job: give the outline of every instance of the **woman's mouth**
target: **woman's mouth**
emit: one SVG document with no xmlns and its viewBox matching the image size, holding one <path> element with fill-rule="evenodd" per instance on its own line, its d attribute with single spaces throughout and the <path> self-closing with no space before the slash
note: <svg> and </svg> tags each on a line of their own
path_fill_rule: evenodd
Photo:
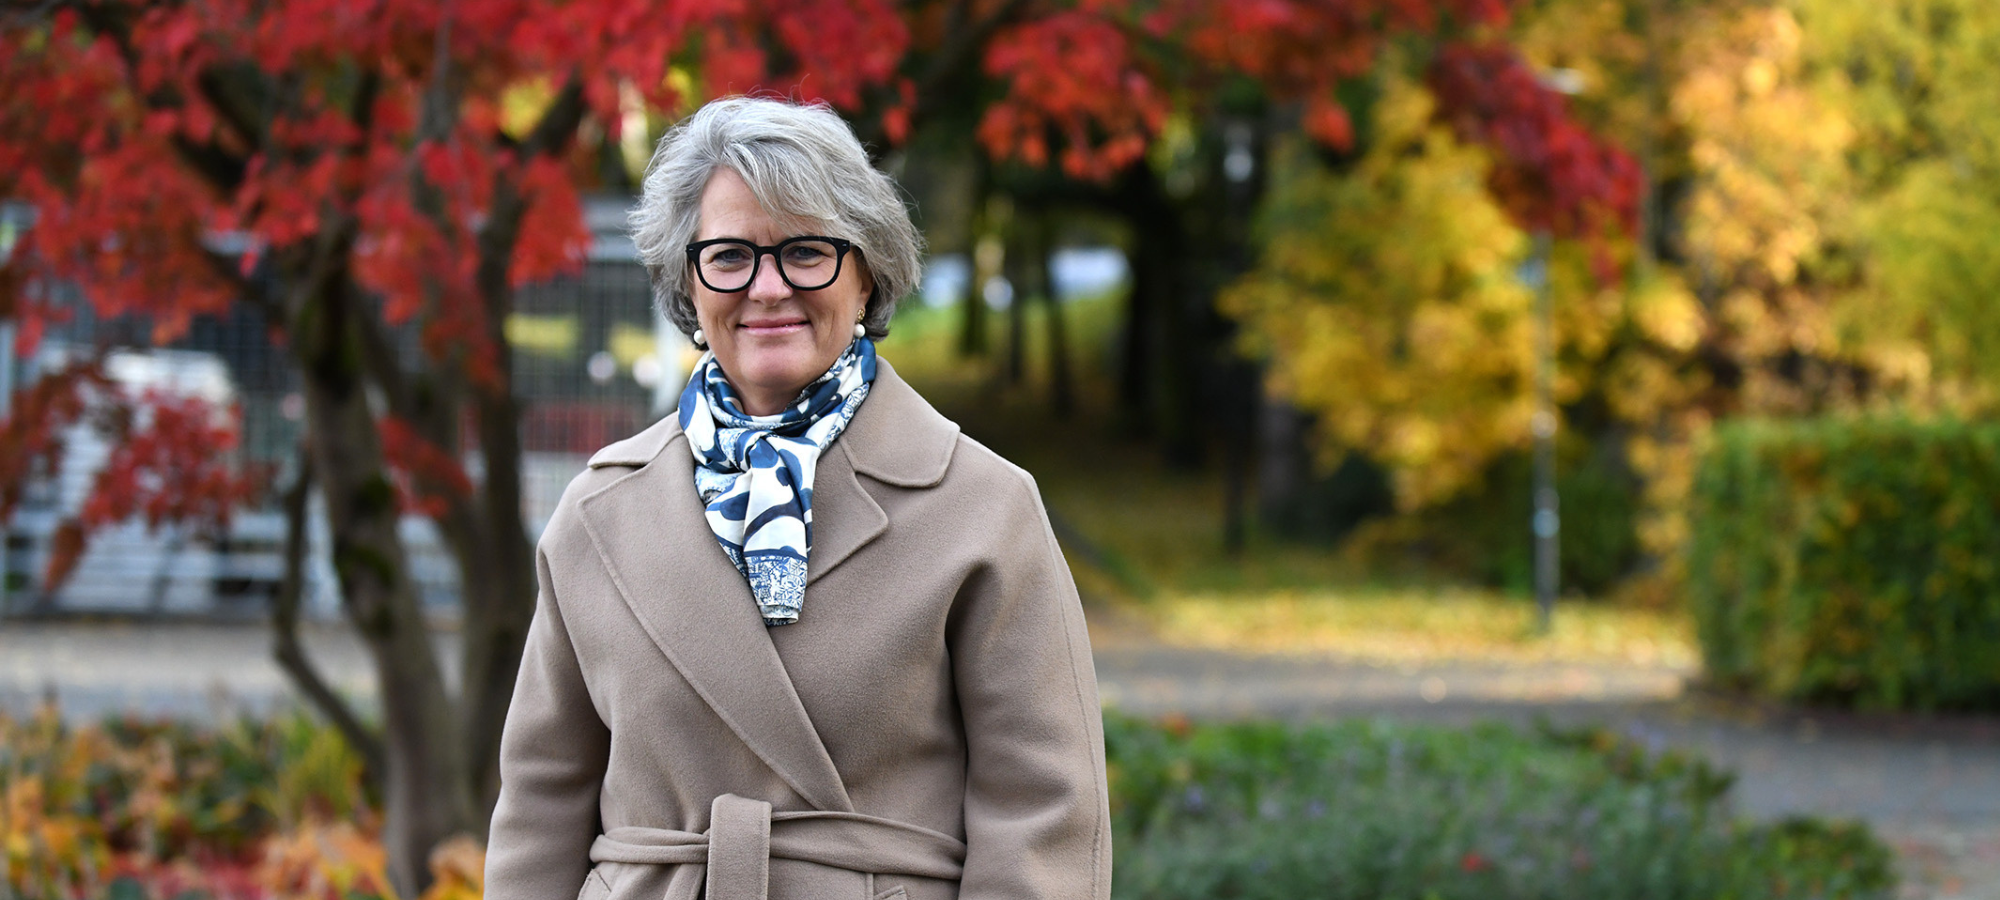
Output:
<svg viewBox="0 0 2000 900">
<path fill-rule="evenodd" d="M 781 336 L 805 329 L 808 323 L 805 319 L 775 319 L 741 323 L 739 328 L 751 336 Z"/>
</svg>

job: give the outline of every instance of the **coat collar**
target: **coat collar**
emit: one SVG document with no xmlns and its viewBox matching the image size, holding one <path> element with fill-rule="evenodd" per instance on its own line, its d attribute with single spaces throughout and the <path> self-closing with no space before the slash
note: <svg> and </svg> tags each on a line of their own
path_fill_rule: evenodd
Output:
<svg viewBox="0 0 2000 900">
<path fill-rule="evenodd" d="M 834 446 L 845 451 L 856 472 L 899 487 L 930 487 L 941 481 L 949 464 L 960 428 L 940 414 L 898 375 L 886 359 L 877 359 L 877 374 L 869 395 Z M 588 461 L 590 468 L 649 465 L 681 432 L 677 415 L 668 415 L 640 433 L 602 448 Z"/>
<path fill-rule="evenodd" d="M 578 501 L 578 515 L 626 604 L 672 664 L 750 749 L 802 797 L 822 811 L 853 811 L 846 790 L 776 651 L 746 583 L 717 546 L 693 483 L 693 460 L 674 415 L 632 437 L 605 447 L 588 462 L 592 468 L 631 467 L 635 470 Z M 888 517 L 858 476 L 901 487 L 928 487 L 942 481 L 956 442 L 957 426 L 936 412 L 882 360 L 873 387 L 840 438 L 821 456 L 814 488 L 814 542 L 809 559 L 807 616 L 811 614 L 810 585 L 887 530 Z"/>
</svg>

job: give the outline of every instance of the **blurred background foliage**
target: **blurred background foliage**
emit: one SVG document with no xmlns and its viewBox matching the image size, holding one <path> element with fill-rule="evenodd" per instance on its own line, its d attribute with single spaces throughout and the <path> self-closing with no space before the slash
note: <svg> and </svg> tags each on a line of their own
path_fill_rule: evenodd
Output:
<svg viewBox="0 0 2000 900">
<path fill-rule="evenodd" d="M 1710 680 L 1794 700 L 1893 709 L 2000 709 L 2000 565 L 1992 551 L 2000 542 L 2000 429 L 1948 420 L 1933 423 L 1883 419 L 1860 422 L 1738 422 L 1720 430 L 1692 497 L 1693 536 L 1688 559 L 1688 592 Z"/>
<path fill-rule="evenodd" d="M 888 92 L 855 121 L 909 191 L 933 251 L 960 260 L 965 277 L 907 304 L 882 352 L 971 433 L 1035 472 L 1088 598 L 1127 606 L 1172 640 L 1246 648 L 1328 650 L 1368 659 L 1609 661 L 1692 669 L 1698 649 L 1713 680 L 1790 699 L 1895 707 L 1991 709 L 2000 702 L 2000 598 L 1990 554 L 2000 507 L 1990 418 L 2000 389 L 2000 119 L 1990 114 L 2000 55 L 2000 6 L 1985 0 L 1522 0 L 1496 39 L 1520 50 L 1581 120 L 1628 150 L 1643 177 L 1633 233 L 1605 221 L 1547 243 L 1495 183 L 1524 164 L 1455 127 L 1432 33 L 1397 34 L 1328 83 L 1287 84 L 1282 64 L 1321 57 L 1317 45 L 1228 48 L 1230 19 L 1178 46 L 1125 21 L 1119 4 L 1081 4 L 1109 18 L 1087 63 L 1130 55 L 1163 74 L 1095 157 L 1031 134 L 994 152 L 984 122 L 1007 79 L 1051 68 L 991 63 L 936 82 L 906 140 L 887 141 Z M 1376 895 L 1581 896 L 1590 885 L 1632 896 L 1882 896 L 1891 880 L 1882 848 L 1863 831 L 1809 823 L 1741 826 L 1727 814 L 1726 778 L 1605 736 L 1144 723 L 1111 721 L 1123 892 L 1182 886 L 1234 897 L 1313 892 L 1330 871 Z M 354 751 L 302 717 L 208 731 L 139 722 L 70 730 L 53 715 L 0 725 L 8 887 L 21 897 L 215 893 L 370 897 L 388 891 L 376 812 Z M 1586 604 L 1566 604 L 1549 635 L 1532 634 L 1529 469 L 1537 271 L 1546 272 L 1553 313 L 1564 585 Z M 636 109 L 629 129 L 582 128 L 566 175 L 579 186 L 626 193 L 673 109 Z M 1125 261 L 1125 285 L 1080 291 L 1058 283 L 1060 251 L 1107 247 Z M 477 851 L 446 844 L 429 861 L 432 898 L 476 891 Z M 515 136 L 561 93 L 530 82 L 507 91 L 493 113 Z M 521 345 L 573 345 L 575 335 L 508 322 Z M 664 82 L 690 102 L 711 90 L 681 66 Z M 1081 80 L 1057 99 L 1108 103 Z M 1339 794 L 1343 816 L 1313 811 Z"/>
<path fill-rule="evenodd" d="M 1119 863 L 1115 897 L 1332 897 L 1541 898 L 1806 897 L 1847 900 L 1892 896 L 1895 874 L 1889 850 L 1866 827 L 1804 820 L 1757 824 L 1737 820 L 1729 802 L 1731 779 L 1701 762 L 1604 731 L 1523 733 L 1500 725 L 1465 730 L 1359 721 L 1334 725 L 1195 725 L 1180 719 L 1148 721 L 1112 712 L 1106 720 L 1110 797 Z M 365 792 L 360 763 L 335 731 L 296 713 L 209 730 L 148 720 L 120 719 L 71 728 L 52 707 L 26 720 L 0 719 L 0 837 L 6 844 L 0 895 L 21 900 L 181 900 L 385 900 L 392 897 L 379 830 L 379 800 Z M 464 837 L 431 853 L 432 882 L 420 900 L 476 900 L 482 889 L 483 853 Z"/>
<path fill-rule="evenodd" d="M 1045 484 L 1053 510 L 1090 543 L 1078 560 L 1087 587 L 1133 599 L 1159 623 L 1197 619 L 1251 644 L 1278 619 L 1349 624 L 1290 632 L 1306 645 L 1369 644 L 1355 616 L 1298 612 L 1315 590 L 1402 599 L 1349 605 L 1407 625 L 1456 589 L 1492 589 L 1478 627 L 1502 644 L 1518 625 L 1503 597 L 1525 596 L 1532 582 L 1530 431 L 1533 409 L 1535 236 L 1496 199 L 1492 149 L 1467 142 L 1440 118 L 1423 47 L 1391 48 L 1371 73 L 1342 88 L 1354 133 L 1346 150 L 1306 139 L 1296 111 L 1243 90 L 1180 98 L 1144 169 L 1166 205 L 1135 211 L 1117 196 L 997 166 L 955 176 L 951 153 L 916 146 L 902 159 L 937 249 L 980 256 L 971 284 L 1005 275 L 1016 301 L 993 310 L 969 287 L 950 325 L 944 307 L 909 310 L 887 349 L 977 435 L 1025 462 Z M 1508 35 L 1586 123 L 1632 152 L 1645 176 L 1636 233 L 1556 240 L 1546 259 L 1555 337 L 1563 587 L 1570 597 L 1617 601 L 1605 609 L 1652 659 L 1689 657 L 1693 632 L 1667 624 L 1687 610 L 1690 547 L 1712 539 L 1694 532 L 1695 485 L 1718 427 L 1737 420 L 1801 421 L 1864 434 L 1884 418 L 1981 420 L 1997 405 L 2000 276 L 2000 121 L 1989 115 L 1992 73 L 2000 70 L 2000 7 L 1974 0 L 1540 0 L 1518 6 Z M 1048 247 L 1106 241 L 1122 248 L 1135 274 L 1127 293 L 1044 304 L 1052 285 L 1035 264 Z M 1875 526 L 1950 545 L 1976 539 L 1965 522 L 1880 508 Z M 1159 451 L 1142 478 L 1093 466 L 1097 453 L 1138 443 Z M 1182 222 L 1182 261 L 1163 262 L 1145 214 Z M 1113 426 L 1100 440 L 1053 424 L 1077 404 Z M 1743 551 L 1780 553 L 1791 537 L 1742 523 Z M 2000 667 L 1988 662 L 1967 676 L 2000 685 Z M 1147 301 L 1162 270 L 1178 287 Z"/>
<path fill-rule="evenodd" d="M 366 788 L 362 762 L 338 731 L 297 710 L 264 719 L 240 719 L 214 727 L 128 716 L 74 727 L 51 704 L 23 720 L 0 715 L 0 845 L 4 846 L 0 896 L 15 900 L 183 900 L 352 900 L 393 898 L 381 832 L 381 799 Z M 483 852 L 469 836 L 440 845 L 430 856 L 431 884 L 419 900 L 478 900 L 483 872 Z"/>
<path fill-rule="evenodd" d="M 1755 825 L 1735 819 L 1729 806 L 1730 778 L 1691 758 L 1652 750 L 1605 731 L 1523 733 L 1499 726 L 1459 730 L 1364 721 L 1325 725 L 1149 723 L 1115 715 L 1106 719 L 1114 827 L 1121 849 L 1114 898 L 1438 898 L 1742 897 L 1887 898 L 1896 887 L 1890 855 L 1865 827 L 1798 820 Z"/>
<path fill-rule="evenodd" d="M 1716 422 L 1735 417 L 1858 416 L 1885 411 L 1982 416 L 1993 410 L 2000 262 L 1989 241 L 2000 225 L 2000 124 L 1987 114 L 1991 72 L 2000 71 L 2000 9 L 1968 0 L 1673 2 L 1666 0 L 1545 0 L 1522 8 L 1515 39 L 1546 72 L 1563 74 L 1578 113 L 1638 155 L 1648 184 L 1640 231 L 1630 242 L 1559 242 L 1550 260 L 1559 357 L 1557 398 L 1562 408 L 1566 584 L 1602 596 L 1637 572 L 1672 572 L 1688 533 L 1684 511 L 1702 446 Z M 1432 117 L 1429 93 L 1410 66 L 1387 61 L 1362 93 L 1355 151 L 1341 155 L 1282 134 L 1270 142 L 1266 188 L 1254 214 L 1254 262 L 1220 289 L 1215 305 L 1238 329 L 1233 347 L 1262 363 L 1265 389 L 1307 415 L 1315 479 L 1351 485 L 1291 494 L 1307 503 L 1348 496 L 1362 514 L 1334 522 L 1336 532 L 1372 518 L 1360 538 L 1386 556 L 1451 546 L 1430 558 L 1493 586 L 1524 587 L 1532 296 L 1519 274 L 1532 255 L 1531 237 L 1497 207 L 1485 186 L 1487 150 L 1463 144 Z M 1276 531 L 1311 531 L 1266 508 Z M 1384 481 L 1392 503 L 1355 482 Z"/>
</svg>

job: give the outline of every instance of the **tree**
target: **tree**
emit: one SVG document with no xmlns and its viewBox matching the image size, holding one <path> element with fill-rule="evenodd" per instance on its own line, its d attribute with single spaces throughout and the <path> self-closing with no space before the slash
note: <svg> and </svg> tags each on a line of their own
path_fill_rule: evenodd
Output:
<svg viewBox="0 0 2000 900">
<path fill-rule="evenodd" d="M 1001 99 L 983 107 L 975 127 L 980 140 L 1001 165 L 993 183 L 1025 206 L 1086 205 L 1123 219 L 1131 234 L 1128 250 L 1135 282 L 1128 296 L 1120 349 L 1119 412 L 1142 434 L 1158 429 L 1170 458 L 1190 465 L 1200 460 L 1215 406 L 1246 407 L 1256 399 L 1224 391 L 1231 323 L 1215 311 L 1215 295 L 1250 259 L 1249 213 L 1263 193 L 1274 136 L 1302 130 L 1333 156 L 1355 151 L 1354 111 L 1366 111 L 1372 78 L 1397 46 L 1414 47 L 1417 67 L 1438 79 L 1438 115 L 1462 130 L 1467 140 L 1497 149 L 1490 189 L 1504 192 L 1510 210 L 1578 232 L 1624 217 L 1635 198 L 1636 172 L 1575 125 L 1501 38 L 1513 3 L 1470 0 L 1333 4 L 1292 0 L 1250 3 L 1184 0 L 1165 4 L 1079 3 L 1074 11 L 999 31 L 987 53 L 986 70 L 1010 89 Z"/>
<path fill-rule="evenodd" d="M 1372 110 L 1370 145 L 1346 171 L 1336 174 L 1317 164 L 1303 146 L 1288 146 L 1275 161 L 1275 185 L 1260 217 L 1265 233 L 1259 266 L 1223 293 L 1223 310 L 1243 324 L 1246 349 L 1268 360 L 1273 391 L 1319 416 L 1322 452 L 1336 459 L 1349 448 L 1362 448 L 1394 473 L 1399 500 L 1419 506 L 1450 495 L 1479 476 L 1499 449 L 1525 443 L 1529 425 L 1533 358 L 1528 331 L 1532 293 L 1514 276 L 1529 242 L 1486 189 L 1488 159 L 1478 148 L 1461 143 L 1434 119 L 1432 99 L 1419 85 L 1395 80 Z"/>
<path fill-rule="evenodd" d="M 36 217 L 7 260 L 8 298 L 28 340 L 54 315 L 51 284 L 77 284 L 101 315 L 143 314 L 166 341 L 196 317 L 242 302 L 255 306 L 302 373 L 307 423 L 301 466 L 325 499 L 343 607 L 371 651 L 383 698 L 381 732 L 366 730 L 280 636 L 280 658 L 376 765 L 387 803 L 386 837 L 398 886 L 414 894 L 430 848 L 457 831 L 481 831 L 497 787 L 497 742 L 535 595 L 530 546 L 521 518 L 519 406 L 509 387 L 510 352 L 502 331 L 515 289 L 575 265 L 586 240 L 576 195 L 584 124 L 614 140 L 633 105 L 664 112 L 689 99 L 674 88 L 693 77 L 712 91 L 776 82 L 850 106 L 889 78 L 907 43 L 906 26 L 885 3 L 801 3 L 781 14 L 698 2 L 545 4 L 507 0 L 430 4 L 217 0 L 157 3 L 11 2 L 0 15 L 0 195 L 31 205 Z M 457 559 L 464 607 L 460 698 L 450 697 L 421 616 L 395 523 L 405 509 L 429 514 Z M 52 384 L 49 404 L 16 406 L 9 450 L 30 456 L 79 401 Z M 188 514 L 208 483 L 155 463 L 159 517 Z M 168 447 L 206 447 L 199 417 L 146 416 Z M 238 234 L 248 253 L 225 255 L 213 235 Z M 398 333 L 416 334 L 418 358 L 397 352 Z M 118 496 L 116 481 L 100 481 L 100 499 Z M 459 461 L 477 459 L 475 479 Z"/>
<path fill-rule="evenodd" d="M 2000 212 L 1991 125 L 1966 110 L 1983 107 L 1983 79 L 1999 56 L 1993 11 L 1979 3 L 1870 3 L 1859 0 L 1711 0 L 1689 4 L 1640 0 L 1561 0 L 1540 5 L 1517 38 L 1525 53 L 1548 64 L 1575 67 L 1587 85 L 1588 117 L 1630 145 L 1645 148 L 1649 215 L 1610 351 L 1579 374 L 1625 426 L 1626 453 L 1647 484 L 1650 506 L 1642 533 L 1655 553 L 1670 553 L 1685 537 L 1679 508 L 1692 479 L 1698 445 L 1713 420 L 1730 415 L 1793 416 L 1888 404 L 1973 411 L 1992 402 L 1992 371 L 1976 348 L 1994 332 L 1985 296 L 1999 283 L 1979 239 Z"/>
<path fill-rule="evenodd" d="M 1209 275 L 1176 282 L 1196 241 L 1147 154 L 1166 135 L 1171 113 L 1198 118 L 1245 78 L 1273 102 L 1298 106 L 1307 130 L 1334 148 L 1346 147 L 1352 130 L 1339 92 L 1397 35 L 1474 36 L 1506 13 L 1500 0 L 1387 0 L 1358 4 L 1192 0 L 1143 5 L 1096 0 L 798 0 L 768 5 L 686 0 L 465 0 L 443 5 L 341 0 L 6 0 L 0 12 L 0 195 L 30 205 L 37 217 L 1 266 L 0 291 L 28 340 L 61 310 L 52 285 L 76 284 L 101 315 L 143 315 L 167 341 L 198 317 L 249 303 L 287 350 L 305 386 L 305 437 L 285 506 L 300 516 L 307 477 L 325 499 L 343 610 L 369 646 L 382 691 L 379 733 L 338 700 L 296 652 L 294 579 L 277 608 L 279 661 L 372 762 L 387 801 L 386 842 L 399 890 L 416 893 L 429 849 L 456 831 L 481 832 L 497 788 L 497 744 L 535 595 L 530 545 L 520 518 L 520 403 L 510 386 L 512 355 L 503 333 L 515 289 L 576 265 L 587 239 L 576 200 L 631 120 L 664 121 L 704 97 L 760 88 L 834 103 L 878 151 L 900 144 L 915 130 L 969 121 L 994 157 L 1094 184 L 1148 228 L 1137 232 L 1159 275 L 1143 301 L 1163 311 L 1167 371 L 1201 353 L 1193 328 L 1209 313 Z M 452 698 L 424 628 L 396 521 L 410 510 L 433 518 L 456 559 L 464 605 L 459 696 Z M 128 470 L 163 498 L 145 508 L 166 518 L 209 515 L 239 483 L 209 455 L 134 452 Z M 0 474 L 20 478 L 93 377 L 86 368 L 14 407 Z M 130 446 L 215 447 L 228 430 L 202 415 L 138 414 Z M 1486 140 L 1505 140 L 1510 115 L 1474 77 L 1453 93 L 1452 113 Z M 1507 51 L 1488 42 L 1466 64 L 1505 67 Z M 1525 134 L 1564 124 L 1545 116 L 1525 123 Z"/>
<path fill-rule="evenodd" d="M 1852 0 L 1543 0 L 1520 7 L 1506 39 L 1541 71 L 1565 70 L 1581 89 L 1573 115 L 1634 152 L 1642 173 L 1634 238 L 1557 249 L 1554 271 L 1565 432 L 1636 474 L 1648 497 L 1638 533 L 1651 553 L 1669 558 L 1685 536 L 1680 511 L 1706 429 L 1728 415 L 1795 416 L 1884 405 L 1979 412 L 1993 404 L 1992 294 L 2000 279 L 1983 237 L 2000 225 L 2000 141 L 1983 109 L 1984 81 L 2000 58 L 2000 24 L 1988 4 L 1924 0 L 1881 4 Z M 1286 156 L 1276 175 L 1287 183 L 1263 210 L 1264 258 L 1226 297 L 1289 395 L 1319 414 L 1330 452 L 1363 447 L 1394 472 L 1406 506 L 1434 503 L 1480 482 L 1482 467 L 1525 443 L 1524 308 L 1506 285 L 1534 215 L 1473 231 L 1491 212 L 1470 193 L 1445 193 L 1491 163 L 1433 131 L 1414 138 L 1387 101 L 1377 109 L 1373 140 L 1401 141 L 1401 152 L 1371 145 L 1358 161 L 1328 166 L 1306 154 Z M 1434 254 L 1413 264 L 1398 241 L 1380 232 L 1417 233 Z M 1302 249 L 1331 245 L 1346 257 L 1342 268 Z M 1425 85 L 1448 110 L 1447 83 L 1434 73 Z M 1341 323 L 1304 334 L 1292 323 Z M 1357 221 L 1394 221 L 1394 228 L 1369 230 Z"/>
<path fill-rule="evenodd" d="M 2000 229 L 2000 127 L 1991 116 L 1991 75 L 2000 65 L 2000 9 L 1970 0 L 1905 0 L 1877 3 L 1802 0 L 1784 5 L 1812 40 L 1800 42 L 1795 80 L 1843 126 L 1856 195 L 1852 217 L 1832 219 L 1829 237 L 1858 257 L 1858 290 L 1837 318 L 1846 334 L 1874 347 L 1887 371 L 1918 364 L 1928 371 L 1938 403 L 1988 409 L 2000 395 L 2000 318 L 1991 299 L 2000 288 L 2000 258 L 1992 252 L 1990 236 Z"/>
</svg>

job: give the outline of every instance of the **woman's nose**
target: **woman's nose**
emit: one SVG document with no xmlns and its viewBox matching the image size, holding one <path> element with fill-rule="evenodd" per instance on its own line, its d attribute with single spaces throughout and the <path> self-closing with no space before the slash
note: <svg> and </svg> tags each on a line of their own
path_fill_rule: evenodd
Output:
<svg viewBox="0 0 2000 900">
<path fill-rule="evenodd" d="M 784 279 L 780 270 L 780 264 L 774 253 L 759 266 L 748 289 L 749 298 L 754 301 L 772 301 L 789 297 L 793 292 L 791 287 Z"/>
</svg>

